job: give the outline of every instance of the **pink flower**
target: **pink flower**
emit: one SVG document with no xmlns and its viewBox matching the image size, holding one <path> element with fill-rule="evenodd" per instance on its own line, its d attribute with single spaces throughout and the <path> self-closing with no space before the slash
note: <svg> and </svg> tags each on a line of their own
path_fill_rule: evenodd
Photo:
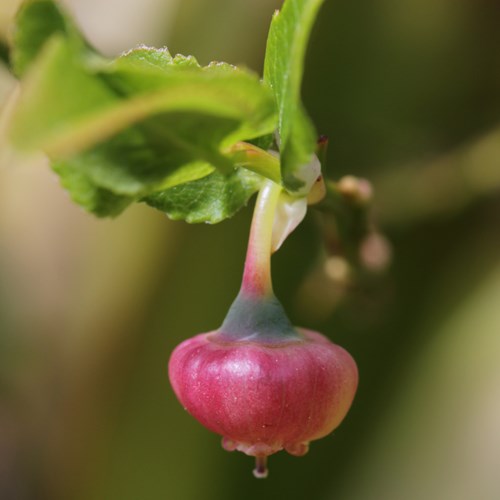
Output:
<svg viewBox="0 0 500 500">
<path fill-rule="evenodd" d="M 257 458 L 256 476 L 266 476 L 265 457 L 284 449 L 293 455 L 304 455 L 308 450 L 309 442 L 324 437 L 335 429 L 344 418 L 353 400 L 358 381 L 357 367 L 351 356 L 342 348 L 334 344 L 321 334 L 310 330 L 298 330 L 300 337 L 290 340 L 269 342 L 237 340 L 229 341 L 218 331 L 198 335 L 181 343 L 172 354 L 169 365 L 170 380 L 178 398 L 187 411 L 209 429 L 223 436 L 223 447 L 228 450 L 238 450 Z"/>
</svg>

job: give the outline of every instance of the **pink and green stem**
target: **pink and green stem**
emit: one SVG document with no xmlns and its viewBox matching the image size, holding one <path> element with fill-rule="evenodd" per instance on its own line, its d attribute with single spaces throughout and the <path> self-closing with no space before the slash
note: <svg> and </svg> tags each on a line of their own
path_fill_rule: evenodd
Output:
<svg viewBox="0 0 500 500">
<path fill-rule="evenodd" d="M 255 206 L 247 250 L 243 279 L 241 288 L 241 292 L 247 295 L 254 296 L 269 296 L 273 294 L 271 272 L 271 246 L 273 226 L 275 214 L 281 189 L 279 185 L 271 181 L 267 181 L 261 189 Z"/>
<path fill-rule="evenodd" d="M 293 326 L 287 316 L 281 304 L 273 292 L 271 274 L 271 245 L 274 219 L 281 190 L 279 185 L 271 181 L 267 181 L 261 189 L 255 206 L 246 258 L 242 283 L 239 294 L 231 306 L 225 319 L 218 332 L 218 336 L 224 341 L 249 341 L 269 344 L 273 344 L 301 340 L 301 336 Z"/>
</svg>

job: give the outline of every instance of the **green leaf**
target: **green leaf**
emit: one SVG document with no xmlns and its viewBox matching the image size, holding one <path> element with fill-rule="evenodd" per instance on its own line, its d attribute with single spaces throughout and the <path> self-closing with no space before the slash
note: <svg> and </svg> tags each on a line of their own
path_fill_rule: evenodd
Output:
<svg viewBox="0 0 500 500">
<path fill-rule="evenodd" d="M 13 115 L 9 133 L 14 145 L 23 150 L 44 149 L 49 155 L 60 156 L 57 146 L 61 139 L 85 127 L 85 123 L 114 109 L 120 104 L 119 96 L 102 81 L 84 67 L 71 46 L 62 35 L 56 34 L 47 42 L 23 82 L 19 99 Z M 66 152 L 70 154 L 78 152 L 79 148 L 68 147 Z"/>
<path fill-rule="evenodd" d="M 100 217 L 109 216 L 118 216 L 134 199 L 129 197 L 117 195 L 110 191 L 99 187 L 88 177 L 76 162 L 68 160 L 66 161 L 54 162 L 52 165 L 53 170 L 59 175 L 62 186 L 67 189 L 73 201 L 81 206 L 86 210 Z"/>
<path fill-rule="evenodd" d="M 315 149 L 316 134 L 313 126 L 302 106 L 300 98 L 300 90 L 304 66 L 304 60 L 309 36 L 315 19 L 323 0 L 286 0 L 281 11 L 275 13 L 272 21 L 267 43 L 264 71 L 264 80 L 270 84 L 274 92 L 278 108 L 279 117 L 278 130 L 280 138 L 280 144 L 283 180 L 285 187 L 293 191 L 300 189 L 304 183 L 297 174 L 301 167 L 309 162 Z"/>
<path fill-rule="evenodd" d="M 238 141 L 256 138 L 273 132 L 277 123 L 277 113 L 270 88 L 261 82 L 256 74 L 244 69 L 235 67 L 225 63 L 212 63 L 205 67 L 200 67 L 195 58 L 178 55 L 172 58 L 165 49 L 142 48 L 131 51 L 112 63 L 103 74 L 112 87 L 124 96 L 155 96 L 165 99 L 168 110 L 179 111 L 198 111 L 202 113 L 235 120 L 235 128 L 230 134 L 226 134 L 220 146 L 228 146 Z"/>
<path fill-rule="evenodd" d="M 61 38 L 54 38 L 51 42 L 25 82 L 23 93 L 14 119 L 12 137 L 17 145 L 26 149 L 41 148 L 55 156 L 70 155 L 83 150 L 150 116 L 162 113 L 176 113 L 185 112 L 190 115 L 189 121 L 193 129 L 199 128 L 195 121 L 198 114 L 204 121 L 206 116 L 234 121 L 231 128 L 220 132 L 217 149 L 239 141 L 267 134 L 275 128 L 277 116 L 270 90 L 259 81 L 255 75 L 247 71 L 215 65 L 204 68 L 196 68 L 174 65 L 170 66 L 168 71 L 151 65 L 147 66 L 133 58 L 122 58 L 96 73 L 74 58 L 71 48 Z M 212 137 L 217 136 L 207 128 Z M 170 132 L 176 136 L 176 129 Z M 190 138 L 188 142 L 197 143 Z"/>
<path fill-rule="evenodd" d="M 240 140 L 263 135 L 274 128 L 276 119 L 275 108 L 270 91 L 252 73 L 224 65 L 214 65 L 200 69 L 192 58 L 171 58 L 165 50 L 143 49 L 133 51 L 111 64 L 91 70 L 73 56 L 72 49 L 57 35 L 48 44 L 27 78 L 11 127 L 11 137 L 18 147 L 26 149 L 42 148 L 53 158 L 72 158 L 79 153 L 91 159 L 92 176 L 95 182 L 120 194 L 144 196 L 169 176 L 189 164 L 196 165 L 196 177 L 200 176 L 198 165 L 202 162 L 227 172 L 232 170 L 234 163 L 224 155 L 224 150 Z M 109 154 L 112 161 L 101 161 L 103 168 L 95 168 L 95 158 Z M 125 180 L 125 185 L 120 184 L 120 170 Z M 144 157 L 149 162 L 139 166 Z M 106 164 L 114 167 L 106 172 Z M 206 165 L 203 174 L 208 174 Z"/>
<path fill-rule="evenodd" d="M 77 50 L 90 49 L 88 45 L 68 16 L 61 10 L 56 2 L 49 0 L 28 0 L 22 4 L 16 16 L 14 27 L 11 37 L 12 52 L 11 59 L 13 70 L 17 76 L 22 76 L 41 51 L 46 43 L 54 34 L 58 34 L 66 39 L 67 43 Z"/>
<path fill-rule="evenodd" d="M 150 118 L 142 123 L 127 129 L 108 140 L 75 156 L 70 159 L 73 165 L 81 170 L 97 185 L 105 188 L 118 194 L 135 197 L 141 197 L 159 189 L 170 187 L 178 183 L 187 182 L 210 174 L 215 169 L 212 165 L 204 161 L 195 161 L 189 151 L 176 148 L 177 144 L 166 134 L 162 132 L 160 120 L 165 121 L 166 117 Z M 173 121 L 177 118 L 173 115 L 168 117 Z"/>
<path fill-rule="evenodd" d="M 268 134 L 248 141 L 250 143 L 265 151 L 267 151 L 272 148 L 274 147 L 275 151 L 277 148 L 275 145 L 275 139 L 273 134 Z"/>
<path fill-rule="evenodd" d="M 260 188 L 263 178 L 256 174 L 240 167 L 227 177 L 217 171 L 204 178 L 177 186 L 154 194 L 144 199 L 146 203 L 164 212 L 171 218 L 175 220 L 181 219 L 191 223 L 217 223 L 233 215 L 246 204 L 252 195 Z"/>
<path fill-rule="evenodd" d="M 32 55 L 27 49 L 20 52 L 30 66 L 23 79 L 21 94 L 14 110 L 9 132 L 14 145 L 25 150 L 42 149 L 47 153 L 64 186 L 77 203 L 99 216 L 117 215 L 131 202 L 144 198 L 152 205 L 161 207 L 173 217 L 192 221 L 217 222 L 235 213 L 258 188 L 262 178 L 256 172 L 279 182 L 280 178 L 277 159 L 263 151 L 245 147 L 235 152 L 235 147 L 243 141 L 267 136 L 275 130 L 277 122 L 276 106 L 271 90 L 252 72 L 223 63 L 201 67 L 193 56 L 171 56 L 167 49 L 137 48 L 110 62 L 97 57 L 90 57 L 60 29 L 47 28 L 42 49 Z M 49 2 L 33 2 L 38 6 L 54 5 Z M 255 171 L 238 168 L 239 164 Z M 173 190 L 180 185 L 184 187 L 179 191 Z"/>
</svg>

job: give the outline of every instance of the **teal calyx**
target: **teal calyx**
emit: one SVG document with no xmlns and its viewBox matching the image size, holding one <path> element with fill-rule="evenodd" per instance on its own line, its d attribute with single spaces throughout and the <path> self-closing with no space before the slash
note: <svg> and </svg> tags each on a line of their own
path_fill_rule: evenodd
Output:
<svg viewBox="0 0 500 500">
<path fill-rule="evenodd" d="M 225 341 L 237 341 L 271 343 L 278 343 L 304 340 L 302 336 L 290 321 L 282 305 L 275 295 L 255 296 L 241 291 L 231 306 L 222 325 L 217 332 L 218 339 Z"/>
</svg>

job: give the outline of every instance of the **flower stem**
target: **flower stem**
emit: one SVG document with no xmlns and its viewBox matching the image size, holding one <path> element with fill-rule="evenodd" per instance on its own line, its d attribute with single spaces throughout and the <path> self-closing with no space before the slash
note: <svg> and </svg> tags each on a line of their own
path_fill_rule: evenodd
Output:
<svg viewBox="0 0 500 500">
<path fill-rule="evenodd" d="M 263 342 L 272 344 L 302 340 L 301 334 L 294 328 L 281 304 L 273 292 L 270 263 L 271 259 L 273 227 L 281 189 L 280 185 L 267 180 L 260 191 L 256 202 L 249 239 L 241 288 L 239 293 L 230 308 L 217 334 L 218 338 L 225 341 L 246 341 Z"/>
<path fill-rule="evenodd" d="M 241 292 L 254 296 L 265 296 L 273 294 L 270 263 L 271 257 L 271 244 L 274 219 L 280 193 L 282 188 L 277 184 L 271 181 L 266 181 L 259 193 L 254 210 L 245 263 Z"/>
</svg>

